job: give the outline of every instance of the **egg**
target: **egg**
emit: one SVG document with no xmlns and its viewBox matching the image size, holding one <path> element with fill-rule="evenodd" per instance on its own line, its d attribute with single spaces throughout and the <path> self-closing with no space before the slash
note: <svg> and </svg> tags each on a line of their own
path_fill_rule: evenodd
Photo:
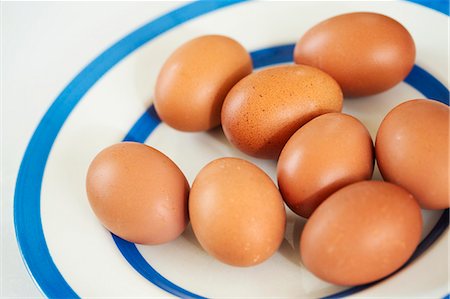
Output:
<svg viewBox="0 0 450 299">
<path fill-rule="evenodd" d="M 258 158 L 277 159 L 283 147 L 290 137 L 304 124 L 315 117 L 328 112 L 339 112 L 342 108 L 343 96 L 340 88 L 336 81 L 327 74 L 320 70 L 309 66 L 297 65 L 283 65 L 269 68 L 250 74 L 237 83 L 229 92 L 222 107 L 222 126 L 226 137 L 233 145 L 245 153 Z"/>
<path fill-rule="evenodd" d="M 394 86 L 405 78 L 413 67 L 415 59 L 415 46 L 412 36 L 405 27 L 395 20 L 385 15 L 369 12 L 354 12 L 340 15 L 330 18 L 316 25 L 307 31 L 296 44 L 294 52 L 294 61 L 299 64 L 307 64 L 318 68 L 328 73 L 338 82 L 346 96 L 352 97 L 372 95 L 386 90 Z"/>
<path fill-rule="evenodd" d="M 301 235 L 300 246 L 301 257 L 304 265 L 319 278 L 334 284 L 351 286 L 372 282 L 382 278 L 392 273 L 401 267 L 412 255 L 420 240 L 422 227 L 422 219 L 420 207 L 412 195 L 400 187 L 387 182 L 373 181 L 356 182 L 347 186 L 334 193 L 318 207 L 307 222 Z"/>
<path fill-rule="evenodd" d="M 242 159 L 234 158 L 221 158 L 211 162 L 204 167 L 195 178 L 189 198 L 189 210 L 192 228 L 194 233 L 202 247 L 211 255 L 224 263 L 235 266 L 249 266 L 258 264 L 266 260 L 276 252 L 284 237 L 286 218 L 285 208 L 279 191 L 269 176 L 255 165 Z"/>
<path fill-rule="evenodd" d="M 183 232 L 188 222 L 187 203 L 189 188 L 188 182 L 181 171 L 166 155 L 147 145 L 133 142 L 123 142 L 108 147 L 101 151 L 92 161 L 87 172 L 86 187 L 89 202 L 95 214 L 103 225 L 114 234 L 128 241 L 143 244 L 161 244 L 175 239 Z"/>
<path fill-rule="evenodd" d="M 300 128 L 289 140 L 283 149 L 278 160 L 277 169 L 278 184 L 284 200 L 294 213 L 304 217 L 309 217 L 317 207 L 331 194 L 349 184 L 359 181 L 370 179 L 372 176 L 374 160 L 372 140 L 365 126 L 357 119 L 349 115 L 338 113 L 328 113 L 315 118 Z"/>
<path fill-rule="evenodd" d="M 228 37 L 220 35 L 207 35 L 190 40 L 178 48 L 167 60 L 162 67 L 156 81 L 154 105 L 159 117 L 168 125 L 178 130 L 185 131 L 206 131 L 219 125 L 221 109 L 225 96 L 234 84 L 242 78 L 252 72 L 252 62 L 250 56 L 243 46 L 236 41 Z"/>
<path fill-rule="evenodd" d="M 397 106 L 389 112 L 383 120 L 379 128 L 376 139 L 376 157 L 379 169 L 384 179 L 401 186 L 413 194 L 423 208 L 428 209 L 444 209 L 449 208 L 450 204 L 449 185 L 450 187 L 449 168 L 449 120 L 450 110 L 448 106 L 433 100 L 418 99 L 405 102 Z"/>
</svg>

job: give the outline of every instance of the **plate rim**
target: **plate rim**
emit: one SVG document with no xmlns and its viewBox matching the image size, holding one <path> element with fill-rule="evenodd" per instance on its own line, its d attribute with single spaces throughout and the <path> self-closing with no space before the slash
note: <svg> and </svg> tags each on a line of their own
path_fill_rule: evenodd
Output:
<svg viewBox="0 0 450 299">
<path fill-rule="evenodd" d="M 16 184 L 14 192 L 14 226 L 17 242 L 22 259 L 31 278 L 42 294 L 48 297 L 79 297 L 62 276 L 52 258 L 48 249 L 43 232 L 40 212 L 35 219 L 37 225 L 28 225 L 34 233 L 40 234 L 42 238 L 36 237 L 36 234 L 26 234 L 30 229 L 24 229 L 23 223 L 30 223 L 26 213 L 18 208 L 24 200 L 28 200 L 28 208 L 40 211 L 40 195 L 42 184 L 42 176 L 52 147 L 63 124 L 74 108 L 84 95 L 103 75 L 124 58 L 154 38 L 175 27 L 194 18 L 215 10 L 245 1 L 239 0 L 235 1 L 223 1 L 211 2 L 197 1 L 180 6 L 148 22 L 144 25 L 136 29 L 105 50 L 93 60 L 80 72 L 69 83 L 52 103 L 41 119 L 29 141 L 22 159 L 16 179 Z M 44 262 L 52 278 L 50 284 L 36 276 L 39 272 L 35 270 L 35 261 L 30 261 L 28 253 L 32 242 L 37 242 L 49 256 Z M 448 1 L 410 0 L 402 0 L 411 2 L 440 12 L 448 16 Z M 163 27 L 150 38 L 143 40 L 141 34 L 145 28 L 156 25 Z M 26 186 L 26 178 L 31 174 L 40 176 L 40 180 L 34 181 Z M 51 119 L 54 124 L 56 116 L 56 126 L 49 132 L 44 129 Z M 41 144 L 40 139 L 46 134 L 50 135 L 51 141 L 47 144 Z M 30 163 L 31 158 L 38 151 L 40 155 L 37 164 Z M 30 204 L 28 196 L 33 192 L 37 195 Z M 176 21 L 171 23 L 166 20 L 173 16 L 177 16 Z M 131 40 L 138 41 L 131 47 L 126 45 Z M 77 88 L 81 89 L 70 98 L 71 93 Z M 63 111 L 63 115 L 53 115 L 59 110 Z M 30 192 L 23 193 L 24 185 Z M 89 80 L 85 79 L 86 75 L 90 76 Z M 61 295 L 62 290 L 66 292 Z"/>
</svg>

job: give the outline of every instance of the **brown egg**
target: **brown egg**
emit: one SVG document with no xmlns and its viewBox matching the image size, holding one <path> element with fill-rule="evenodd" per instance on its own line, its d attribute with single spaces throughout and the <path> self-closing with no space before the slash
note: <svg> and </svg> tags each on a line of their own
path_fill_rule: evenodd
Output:
<svg viewBox="0 0 450 299">
<path fill-rule="evenodd" d="M 414 197 L 402 188 L 386 182 L 374 181 L 364 181 L 347 186 L 333 194 L 320 205 L 312 215 L 304 227 L 300 242 L 300 251 L 304 265 L 316 276 L 331 283 L 348 286 L 368 283 L 385 277 L 401 267 L 411 256 L 419 243 L 422 229 L 422 218 L 420 208 Z"/>
<path fill-rule="evenodd" d="M 346 96 L 364 96 L 378 93 L 387 90 L 403 80 L 413 67 L 415 59 L 415 44 L 409 32 L 398 22 L 388 16 L 369 12 L 355 12 L 336 16 L 319 23 L 306 32 L 296 45 L 294 52 L 294 59 L 296 63 L 314 66 L 328 73 L 338 82 Z"/>
<path fill-rule="evenodd" d="M 271 179 L 263 171 L 253 164 L 244 160 L 236 158 L 222 158 L 213 161 L 206 165 L 197 176 L 193 184 L 189 199 L 189 210 L 191 222 L 194 233 L 201 245 L 208 253 L 224 263 L 236 266 L 250 266 L 263 262 L 275 253 L 283 240 L 286 220 L 285 208 L 280 193 Z"/>
<path fill-rule="evenodd" d="M 170 126 L 181 131 L 204 131 L 219 125 L 222 104 L 226 95 L 233 85 L 245 76 L 252 72 L 252 62 L 249 54 L 238 42 L 228 37 L 217 35 L 206 35 L 191 40 L 181 46 L 170 56 L 161 69 L 156 83 L 154 104 L 159 117 Z"/>
<path fill-rule="evenodd" d="M 389 112 L 382 122 L 378 131 L 376 141 L 376 158 L 381 173 L 384 179 L 401 186 L 413 194 L 423 208 L 428 209 L 444 209 L 449 208 L 450 204 L 449 185 L 450 187 L 449 170 L 449 120 L 450 110 L 448 106 L 437 101 L 421 99 L 408 101 L 397 106 Z"/>
<path fill-rule="evenodd" d="M 358 181 L 371 179 L 373 170 L 373 145 L 369 133 L 362 123 L 352 116 L 340 113 L 328 113 L 313 119 L 298 130 L 289 140 L 281 152 L 277 167 L 279 188 L 286 203 L 296 214 L 305 217 L 309 217 L 317 207 L 331 194 L 347 185 Z"/>
<path fill-rule="evenodd" d="M 184 230 L 188 222 L 187 205 L 189 186 L 185 177 L 178 167 L 166 156 L 152 147 L 143 144 L 132 142 L 123 142 L 109 147 L 100 152 L 93 160 L 88 170 L 86 182 L 87 195 L 93 211 L 104 226 L 113 233 L 128 241 L 143 244 L 158 244 L 170 241 L 178 237 Z"/>
<path fill-rule="evenodd" d="M 287 141 L 301 126 L 313 118 L 324 113 L 342 111 L 342 93 L 337 83 L 327 74 L 313 67 L 297 65 L 286 65 L 268 68 L 245 77 L 232 88 L 225 99 L 222 109 L 222 125 L 225 135 L 232 144 L 242 151 L 250 155 L 261 158 L 276 159 Z"/>
</svg>

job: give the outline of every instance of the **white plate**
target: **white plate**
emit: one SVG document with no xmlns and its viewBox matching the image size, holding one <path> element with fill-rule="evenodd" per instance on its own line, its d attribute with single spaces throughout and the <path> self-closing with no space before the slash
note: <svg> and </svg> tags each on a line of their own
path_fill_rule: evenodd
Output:
<svg viewBox="0 0 450 299">
<path fill-rule="evenodd" d="M 156 246 L 138 246 L 114 237 L 100 225 L 89 207 L 84 188 L 86 170 L 93 157 L 103 148 L 124 139 L 144 142 L 163 151 L 179 165 L 191 183 L 200 169 L 215 157 L 238 156 L 252 161 L 264 169 L 275 180 L 275 162 L 250 158 L 230 146 L 219 129 L 204 133 L 180 133 L 160 123 L 151 105 L 152 92 L 157 73 L 167 56 L 184 41 L 203 34 L 222 34 L 230 36 L 241 42 L 251 53 L 256 67 L 291 62 L 293 45 L 306 30 L 318 22 L 331 16 L 352 11 L 373 11 L 388 15 L 398 20 L 411 32 L 417 47 L 416 65 L 406 80 L 387 92 L 362 99 L 344 101 L 344 111 L 358 117 L 368 128 L 373 138 L 383 116 L 397 104 L 412 98 L 432 98 L 448 102 L 448 72 L 448 30 L 448 15 L 407 1 L 383 2 L 200 2 L 185 4 L 151 21 L 121 39 L 91 62 L 62 92 L 43 117 L 26 150 L 17 179 L 14 207 L 14 216 L 17 238 L 26 265 L 41 291 L 49 297 L 154 297 L 172 294 L 184 297 L 314 297 L 355 295 L 360 296 L 413 296 L 442 297 L 448 295 L 448 211 L 424 211 L 424 239 L 410 263 L 398 273 L 378 283 L 349 289 L 325 283 L 312 275 L 299 263 L 297 238 L 305 221 L 289 212 L 285 239 L 277 253 L 263 264 L 249 268 L 238 268 L 225 265 L 208 256 L 198 245 L 189 227 L 180 238 L 168 244 Z M 373 179 L 381 179 L 377 170 Z"/>
</svg>

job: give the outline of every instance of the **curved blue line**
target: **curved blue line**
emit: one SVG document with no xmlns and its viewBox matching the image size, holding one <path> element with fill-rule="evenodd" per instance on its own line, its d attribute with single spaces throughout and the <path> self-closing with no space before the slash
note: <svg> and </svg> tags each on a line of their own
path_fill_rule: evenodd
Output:
<svg viewBox="0 0 450 299">
<path fill-rule="evenodd" d="M 420 92 L 427 98 L 437 100 L 449 106 L 449 91 L 446 86 L 436 79 L 430 74 L 423 69 L 416 65 L 415 65 L 409 75 L 405 79 L 404 81 L 415 88 Z"/>
<path fill-rule="evenodd" d="M 114 241 L 122 254 L 133 268 L 138 272 L 144 277 L 148 279 L 151 283 L 172 294 L 181 298 L 206 299 L 206 297 L 203 297 L 190 292 L 180 287 L 168 280 L 160 274 L 152 267 L 151 267 L 140 253 L 137 248 L 135 244 L 122 239 L 116 235 L 112 234 Z"/>
<path fill-rule="evenodd" d="M 293 55 L 295 44 L 286 44 L 282 45 L 273 47 L 254 51 L 250 53 L 253 63 L 255 69 L 266 66 L 282 63 L 293 62 Z"/>
<path fill-rule="evenodd" d="M 150 134 L 158 125 L 161 121 L 155 109 L 154 105 L 151 105 L 147 110 L 138 120 L 133 126 L 127 134 L 123 140 L 124 141 L 132 141 L 139 142 L 143 143 Z"/>
<path fill-rule="evenodd" d="M 159 274 L 143 257 L 133 243 L 124 240 L 112 234 L 115 242 L 122 254 L 132 267 L 148 280 L 159 287 L 175 295 L 186 298 L 205 298 L 188 291 L 174 284 Z M 437 80 L 417 65 L 415 65 L 410 73 L 404 81 L 428 97 L 448 104 L 448 90 Z M 287 44 L 259 50 L 251 52 L 254 68 L 280 63 L 292 62 L 292 52 L 295 44 Z M 152 105 L 148 111 L 152 111 L 151 113 L 145 112 L 138 120 L 124 139 L 143 143 L 160 121 Z M 449 212 L 447 208 L 443 213 L 435 226 L 425 239 L 421 242 L 412 256 L 404 266 L 388 277 L 390 277 L 405 267 L 423 253 L 445 230 L 449 224 Z M 386 277 L 378 281 L 363 285 L 356 286 L 329 296 L 323 297 L 323 299 L 340 298 L 354 294 L 366 289 L 386 279 Z M 147 126 L 152 123 L 152 127 Z M 133 138 L 129 139 L 132 134 Z"/>
<path fill-rule="evenodd" d="M 16 184 L 14 199 L 14 219 L 16 236 L 22 257 L 29 272 L 42 292 L 50 298 L 78 298 L 78 296 L 65 280 L 54 263 L 48 249 L 43 232 L 40 211 L 40 195 L 43 175 L 48 157 L 56 137 L 68 116 L 84 95 L 103 75 L 122 59 L 150 40 L 167 31 L 187 21 L 206 13 L 237 3 L 242 1 L 202 1 L 188 4 L 172 11 L 148 23 L 125 37 L 109 48 L 82 70 L 67 86 L 56 99 L 43 117 L 35 131 L 27 147 L 19 169 Z"/>
<path fill-rule="evenodd" d="M 405 0 L 407 1 L 415 3 L 440 12 L 448 16 L 449 14 L 449 1 L 447 0 Z"/>
</svg>

